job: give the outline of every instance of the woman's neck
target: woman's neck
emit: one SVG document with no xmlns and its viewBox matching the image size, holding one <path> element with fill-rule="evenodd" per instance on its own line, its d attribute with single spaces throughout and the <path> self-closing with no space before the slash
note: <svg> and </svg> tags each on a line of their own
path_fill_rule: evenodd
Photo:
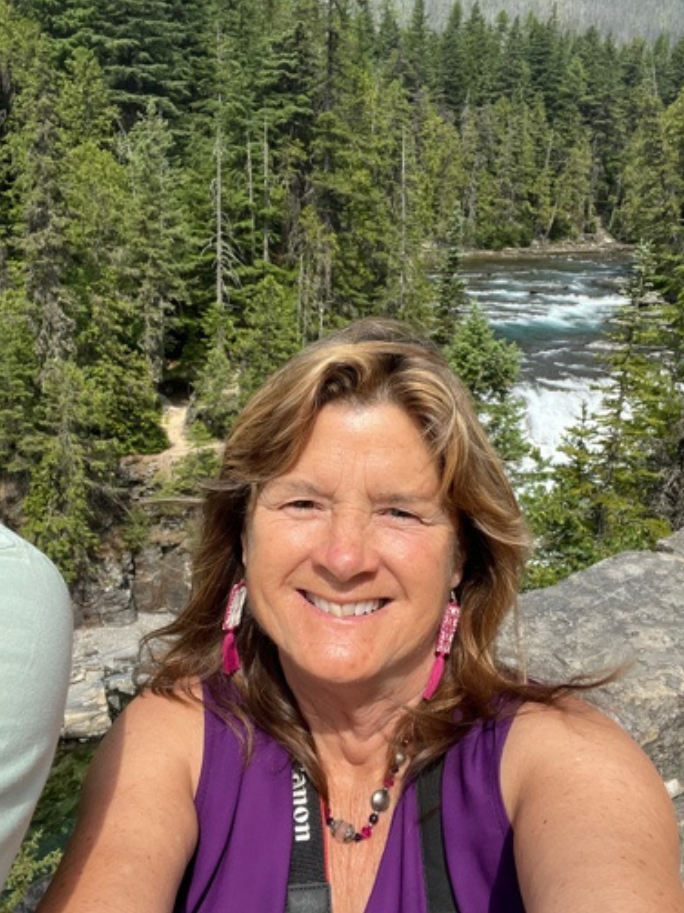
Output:
<svg viewBox="0 0 684 913">
<path fill-rule="evenodd" d="M 301 711 L 313 736 L 320 762 L 327 778 L 351 785 L 366 780 L 381 781 L 386 772 L 389 748 L 394 742 L 398 726 L 404 717 L 406 703 L 398 703 L 396 698 L 341 689 L 319 688 L 293 689 Z"/>
</svg>

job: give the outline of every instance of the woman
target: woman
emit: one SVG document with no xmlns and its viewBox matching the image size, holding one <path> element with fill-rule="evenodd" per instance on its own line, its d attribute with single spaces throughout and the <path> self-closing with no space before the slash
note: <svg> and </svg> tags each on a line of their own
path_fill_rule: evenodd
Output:
<svg viewBox="0 0 684 913">
<path fill-rule="evenodd" d="M 562 690 L 531 684 L 496 665 L 491 649 L 503 617 L 513 604 L 526 548 L 525 532 L 513 494 L 462 389 L 435 348 L 398 324 L 372 321 L 358 323 L 307 349 L 274 375 L 246 406 L 228 439 L 220 478 L 208 494 L 192 600 L 166 634 L 173 640 L 146 693 L 131 704 L 105 741 L 87 779 L 77 833 L 40 911 L 123 911 L 127 913 L 332 910 L 336 913 L 445 913 L 684 912 L 674 815 L 659 778 L 641 751 L 612 723 Z"/>
</svg>

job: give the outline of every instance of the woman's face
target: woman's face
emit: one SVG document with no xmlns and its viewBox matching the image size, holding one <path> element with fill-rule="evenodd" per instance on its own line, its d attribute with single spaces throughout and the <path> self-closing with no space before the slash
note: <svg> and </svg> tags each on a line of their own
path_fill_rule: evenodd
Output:
<svg viewBox="0 0 684 913">
<path fill-rule="evenodd" d="M 388 688 L 403 702 L 421 694 L 430 672 L 437 629 L 451 589 L 459 583 L 461 567 L 455 530 L 439 499 L 439 473 L 414 421 L 402 408 L 388 403 L 361 407 L 330 404 L 319 413 L 304 451 L 292 469 L 269 482 L 255 500 L 242 540 L 249 604 L 257 620 L 277 645 L 283 667 L 291 686 L 310 684 L 312 679 L 341 684 L 372 682 Z"/>
</svg>

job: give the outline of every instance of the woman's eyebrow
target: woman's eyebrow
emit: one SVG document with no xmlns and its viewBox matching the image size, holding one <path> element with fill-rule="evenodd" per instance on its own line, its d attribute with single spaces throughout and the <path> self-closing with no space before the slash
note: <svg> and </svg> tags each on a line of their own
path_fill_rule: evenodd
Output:
<svg viewBox="0 0 684 913">
<path fill-rule="evenodd" d="M 281 478 L 274 479 L 266 486 L 266 490 L 275 491 L 281 496 L 298 495 L 296 496 L 308 495 L 318 497 L 325 497 L 325 492 L 313 483 L 305 479 L 289 478 Z"/>
<path fill-rule="evenodd" d="M 382 491 L 374 493 L 371 497 L 371 504 L 414 506 L 419 505 L 437 507 L 441 506 L 438 494 L 433 494 L 412 490 L 402 491 L 390 490 Z M 279 497 L 313 497 L 323 499 L 329 498 L 329 494 L 319 486 L 307 479 L 288 478 L 273 479 L 267 487 L 267 491 L 274 493 Z"/>
</svg>

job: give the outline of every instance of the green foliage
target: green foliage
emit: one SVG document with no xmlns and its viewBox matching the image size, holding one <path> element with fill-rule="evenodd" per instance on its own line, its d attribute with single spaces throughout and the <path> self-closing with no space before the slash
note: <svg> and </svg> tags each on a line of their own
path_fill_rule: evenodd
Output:
<svg viewBox="0 0 684 913">
<path fill-rule="evenodd" d="M 35 432 L 21 443 L 28 467 L 29 489 L 23 505 L 26 518 L 23 534 L 46 553 L 60 568 L 67 582 L 73 582 L 86 565 L 89 551 L 97 542 L 92 513 L 94 504 L 90 493 L 95 480 L 104 480 L 108 460 L 104 450 L 99 448 L 82 432 L 87 420 L 84 398 L 84 376 L 74 365 L 68 362 L 58 362 L 51 366 L 43 382 L 39 424 Z"/>
<path fill-rule="evenodd" d="M 41 854 L 40 845 L 43 836 L 41 831 L 36 831 L 23 843 L 9 873 L 5 887 L 0 897 L 0 913 L 14 913 L 23 898 L 31 885 L 40 878 L 51 875 L 56 870 L 62 855 L 60 851 L 54 850 L 46 855 Z"/>
<path fill-rule="evenodd" d="M 171 497 L 199 497 L 202 484 L 217 476 L 220 465 L 220 455 L 215 446 L 207 445 L 193 450 L 174 464 L 171 478 L 164 480 L 160 488 L 158 497 L 162 500 Z"/>
<path fill-rule="evenodd" d="M 522 431 L 523 408 L 521 402 L 510 393 L 518 377 L 520 360 L 520 352 L 514 344 L 496 338 L 485 316 L 475 303 L 461 317 L 456 327 L 456 334 L 451 343 L 446 346 L 445 355 L 452 368 L 469 390 L 481 420 L 500 456 L 511 463 L 521 459 L 527 450 Z"/>
<path fill-rule="evenodd" d="M 97 746 L 96 742 L 76 743 L 60 743 L 45 786 L 33 817 L 29 834 L 35 829 L 41 831 L 43 836 L 43 848 L 48 851 L 62 845 L 73 828 L 80 799 L 81 786 Z"/>
<path fill-rule="evenodd" d="M 121 529 L 122 540 L 127 550 L 133 553 L 139 552 L 147 544 L 151 525 L 151 521 L 148 515 L 140 505 L 135 505 L 125 512 Z"/>
<path fill-rule="evenodd" d="M 432 338 L 441 346 L 448 345 L 454 338 L 457 323 L 463 311 L 468 305 L 466 285 L 459 273 L 463 252 L 463 219 L 459 209 L 454 214 L 448 230 L 446 251 L 443 264 L 439 275 Z"/>
<path fill-rule="evenodd" d="M 247 325 L 236 348 L 236 355 L 242 365 L 240 376 L 240 404 L 244 403 L 251 394 L 271 374 L 299 349 L 299 335 L 297 321 L 297 301 L 293 294 L 284 289 L 274 276 L 269 275 L 255 288 L 246 320 Z"/>
<path fill-rule="evenodd" d="M 194 411 L 194 420 L 199 423 L 213 436 L 217 438 L 223 437 L 229 428 L 231 420 L 238 411 L 239 389 L 236 370 L 228 356 L 224 345 L 219 343 L 207 353 L 204 365 L 196 378 L 195 389 L 197 400 Z"/>
</svg>

